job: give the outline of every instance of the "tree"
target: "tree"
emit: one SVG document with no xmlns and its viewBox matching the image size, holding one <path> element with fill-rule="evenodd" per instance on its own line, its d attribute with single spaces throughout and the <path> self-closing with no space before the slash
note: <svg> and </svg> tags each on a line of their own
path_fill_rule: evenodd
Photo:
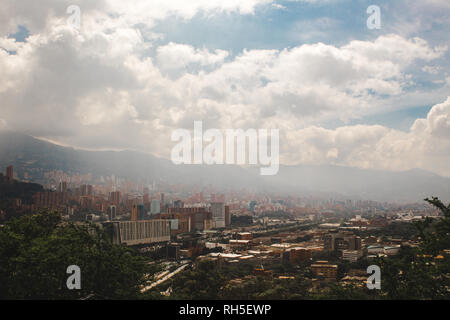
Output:
<svg viewBox="0 0 450 320">
<path fill-rule="evenodd" d="M 448 255 L 443 255 L 441 259 L 435 259 L 442 250 L 450 248 L 450 204 L 446 207 L 438 198 L 434 197 L 431 199 L 424 199 L 442 212 L 442 218 L 435 221 L 429 218 L 414 223 L 419 233 L 421 239 L 421 243 L 418 248 L 403 250 L 399 256 L 388 259 L 381 259 L 380 264 L 382 271 L 382 290 L 389 299 L 449 299 L 450 275 L 449 276 L 450 264 Z"/>
<path fill-rule="evenodd" d="M 450 204 L 446 206 L 442 202 L 442 201 L 435 197 L 432 197 L 432 199 L 426 198 L 425 201 L 426 201 L 438 209 L 442 212 L 442 218 L 437 221 L 433 221 L 433 220 L 427 217 L 424 221 L 419 221 L 415 223 L 416 228 L 419 230 L 419 234 L 422 240 L 421 250 L 430 254 L 437 254 L 441 251 L 445 249 L 450 249 Z"/>
<path fill-rule="evenodd" d="M 332 285 L 327 293 L 318 296 L 319 298 L 332 299 L 363 299 L 367 298 L 396 299 L 418 299 L 422 300 L 433 299 L 450 299 L 450 261 L 448 254 L 439 255 L 445 249 L 450 249 L 450 203 L 447 207 L 438 198 L 424 199 L 442 212 L 442 218 L 433 220 L 428 218 L 423 221 L 419 221 L 414 224 L 421 240 L 420 245 L 416 248 L 402 248 L 397 256 L 377 259 L 372 263 L 381 267 L 381 290 L 368 290 L 364 287 Z M 402 228 L 411 234 L 407 228 Z"/>
<path fill-rule="evenodd" d="M 41 210 L 39 213 L 22 217 L 8 221 L 0 231 L 0 298 L 5 299 L 76 299 L 93 294 L 96 299 L 131 299 L 139 297 L 140 286 L 143 282 L 144 274 L 148 272 L 146 260 L 130 249 L 123 246 L 113 245 L 101 228 L 95 225 L 86 223 L 82 224 L 63 223 L 58 214 L 47 210 Z M 70 265 L 78 265 L 81 270 L 81 290 L 68 290 L 66 283 L 67 279 L 70 275 L 65 272 Z"/>
</svg>

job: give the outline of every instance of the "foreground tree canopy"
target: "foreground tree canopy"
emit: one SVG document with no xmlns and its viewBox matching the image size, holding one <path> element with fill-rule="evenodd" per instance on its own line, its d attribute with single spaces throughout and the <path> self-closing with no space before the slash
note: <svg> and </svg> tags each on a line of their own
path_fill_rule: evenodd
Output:
<svg viewBox="0 0 450 320">
<path fill-rule="evenodd" d="M 425 199 L 443 213 L 440 219 L 428 219 L 413 223 L 422 242 L 418 248 L 403 248 L 399 255 L 370 262 L 381 266 L 381 290 L 369 290 L 365 287 L 342 286 L 338 283 L 330 285 L 327 291 L 311 292 L 311 278 L 306 265 L 297 270 L 281 264 L 276 272 L 281 274 L 288 273 L 295 273 L 294 279 L 284 280 L 268 278 L 251 278 L 238 286 L 230 286 L 230 281 L 237 278 L 243 278 L 252 273 L 253 266 L 244 264 L 219 268 L 209 261 L 199 263 L 192 269 L 179 274 L 166 283 L 142 295 L 139 290 L 145 279 L 145 274 L 152 274 L 155 270 L 150 269 L 145 259 L 129 248 L 112 244 L 103 231 L 97 226 L 90 224 L 63 223 L 58 214 L 45 210 L 8 221 L 0 230 L 0 299 L 78 299 L 93 294 L 98 299 L 165 299 L 158 293 L 171 287 L 173 291 L 170 299 L 450 299 L 450 263 L 448 254 L 442 254 L 444 249 L 450 249 L 450 205 L 446 206 L 437 198 Z M 78 265 L 81 270 L 81 290 L 68 290 L 66 283 L 69 276 L 66 272 L 69 265 Z"/>
<path fill-rule="evenodd" d="M 90 224 L 82 224 L 62 223 L 58 214 L 44 210 L 37 214 L 24 216 L 7 222 L 0 230 L 0 298 L 5 299 L 78 299 L 93 294 L 95 298 L 104 299 L 132 299 L 139 297 L 139 288 L 142 283 L 147 266 L 145 259 L 137 255 L 128 248 L 112 244 L 100 228 Z M 67 279 L 71 276 L 65 272 L 70 265 L 78 265 L 81 270 L 81 290 L 68 290 L 66 283 Z"/>
<path fill-rule="evenodd" d="M 417 247 L 402 249 L 399 255 L 387 258 L 381 258 L 373 263 L 381 266 L 381 289 L 374 298 L 373 293 L 367 294 L 369 290 L 359 288 L 334 286 L 327 298 L 343 299 L 366 298 L 422 300 L 435 299 L 450 299 L 450 260 L 448 254 L 441 254 L 446 249 L 450 249 L 450 204 L 446 206 L 437 197 L 424 200 L 442 212 L 440 219 L 434 219 L 428 218 L 414 223 L 422 243 Z"/>
</svg>

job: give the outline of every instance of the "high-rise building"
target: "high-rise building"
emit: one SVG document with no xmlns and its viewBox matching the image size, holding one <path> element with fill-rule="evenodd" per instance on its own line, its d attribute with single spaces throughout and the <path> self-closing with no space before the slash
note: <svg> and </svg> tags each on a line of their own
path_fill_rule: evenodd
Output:
<svg viewBox="0 0 450 320">
<path fill-rule="evenodd" d="M 79 202 L 81 207 L 84 208 L 88 208 L 92 206 L 93 202 L 93 201 L 92 197 L 86 196 L 80 196 L 80 200 Z"/>
<path fill-rule="evenodd" d="M 145 187 L 143 191 L 143 202 L 144 206 L 148 209 L 150 206 L 150 201 L 149 188 Z"/>
<path fill-rule="evenodd" d="M 66 199 L 63 193 L 61 193 L 45 190 L 47 191 L 44 191 L 38 192 L 33 195 L 33 202 L 35 206 L 39 208 L 42 207 L 51 208 L 55 208 L 60 205 L 63 204 Z"/>
<path fill-rule="evenodd" d="M 225 206 L 225 226 L 228 227 L 231 225 L 231 217 L 230 210 L 229 206 Z"/>
<path fill-rule="evenodd" d="M 93 187 L 92 185 L 88 185 L 84 184 L 80 186 L 80 190 L 81 196 L 92 196 L 93 194 Z"/>
<path fill-rule="evenodd" d="M 156 199 L 153 199 L 151 203 L 151 207 L 150 209 L 151 215 L 158 214 L 161 212 L 161 208 L 160 201 Z"/>
<path fill-rule="evenodd" d="M 191 219 L 192 215 L 187 214 L 175 213 L 165 213 L 167 214 L 162 214 L 158 215 L 158 219 L 162 219 L 169 220 L 170 222 L 171 231 L 171 235 L 176 235 L 178 234 L 191 232 L 192 228 L 191 229 L 191 224 L 192 220 Z"/>
<path fill-rule="evenodd" d="M 121 200 L 121 192 L 119 191 L 112 191 L 114 192 L 110 192 L 110 202 L 114 205 L 118 206 L 120 204 Z"/>
<path fill-rule="evenodd" d="M 14 177 L 14 167 L 11 165 L 7 167 L 6 172 L 6 177 L 8 181 L 13 181 Z"/>
<path fill-rule="evenodd" d="M 256 211 L 255 210 L 255 208 L 257 204 L 257 202 L 253 200 L 253 201 L 250 202 L 249 206 L 249 210 L 252 212 Z"/>
<path fill-rule="evenodd" d="M 138 204 L 137 206 L 137 210 L 138 220 L 145 220 L 146 216 L 145 208 L 143 204 Z"/>
<path fill-rule="evenodd" d="M 215 228 L 225 228 L 225 207 L 223 202 L 215 202 L 211 203 L 211 208 L 212 216 Z"/>
<path fill-rule="evenodd" d="M 67 191 L 67 182 L 63 181 L 59 182 L 58 188 L 58 192 L 66 193 Z"/>
<path fill-rule="evenodd" d="M 108 219 L 111 221 L 115 220 L 117 215 L 117 207 L 114 205 L 112 205 L 108 207 L 107 210 Z"/>
<path fill-rule="evenodd" d="M 131 215 L 130 220 L 133 221 L 137 221 L 139 217 L 138 206 L 137 204 L 133 204 L 133 206 L 131 208 Z"/>
<path fill-rule="evenodd" d="M 183 208 L 184 206 L 184 205 L 183 201 L 179 200 L 175 200 L 177 201 L 174 201 L 174 207 L 177 208 Z"/>
<path fill-rule="evenodd" d="M 212 217 L 212 213 L 204 207 L 187 207 L 179 208 L 173 207 L 167 209 L 167 213 L 161 214 L 157 217 L 164 219 L 179 219 L 179 227 L 176 233 L 181 233 L 193 231 L 209 230 L 213 228 L 214 226 Z"/>
</svg>

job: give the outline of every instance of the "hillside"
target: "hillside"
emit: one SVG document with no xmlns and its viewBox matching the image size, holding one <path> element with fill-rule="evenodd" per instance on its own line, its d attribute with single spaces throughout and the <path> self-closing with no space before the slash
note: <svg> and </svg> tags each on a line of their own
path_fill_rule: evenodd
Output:
<svg viewBox="0 0 450 320">
<path fill-rule="evenodd" d="M 281 166 L 278 174 L 274 176 L 260 176 L 258 168 L 245 168 L 227 165 L 175 165 L 169 160 L 158 158 L 148 154 L 132 151 L 88 151 L 58 146 L 26 135 L 3 131 L 0 135 L 0 167 L 4 168 L 12 163 L 20 174 L 23 168 L 34 169 L 33 179 L 39 180 L 43 170 L 60 170 L 85 174 L 90 172 L 95 176 L 114 175 L 147 182 L 160 181 L 200 186 L 213 185 L 219 188 L 239 190 L 243 188 L 254 191 L 299 195 L 315 195 L 332 196 L 338 198 L 357 198 L 381 201 L 420 201 L 424 198 L 433 195 L 438 196 L 445 200 L 450 199 L 450 178 L 444 177 L 419 169 L 400 172 L 394 172 L 335 166 Z"/>
</svg>

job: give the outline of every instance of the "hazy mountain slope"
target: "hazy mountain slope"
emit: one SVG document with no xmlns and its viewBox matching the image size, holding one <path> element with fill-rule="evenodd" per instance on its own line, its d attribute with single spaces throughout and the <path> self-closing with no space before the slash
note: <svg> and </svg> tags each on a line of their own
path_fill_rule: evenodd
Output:
<svg viewBox="0 0 450 320">
<path fill-rule="evenodd" d="M 62 147 L 21 134 L 9 132 L 0 132 L 0 166 L 3 168 L 13 163 L 19 171 L 24 167 L 51 170 L 57 169 L 82 173 L 92 173 L 97 176 L 111 175 L 151 181 L 170 181 L 174 183 L 197 185 L 212 185 L 226 189 L 240 190 L 244 187 L 248 190 L 274 192 L 297 195 L 331 195 L 335 197 L 395 201 L 419 201 L 428 196 L 435 195 L 445 199 L 450 199 L 450 178 L 442 177 L 432 173 L 418 169 L 402 172 L 393 172 L 334 166 L 281 166 L 278 174 L 274 176 L 260 176 L 258 168 L 242 168 L 237 166 L 221 165 L 210 166 L 204 165 L 174 165 L 171 161 L 158 158 L 148 154 L 131 151 L 88 151 Z"/>
<path fill-rule="evenodd" d="M 377 170 L 362 169 L 337 166 L 282 166 L 277 176 L 269 177 L 265 178 L 266 182 L 281 186 L 281 190 L 286 192 L 291 190 L 314 193 L 318 192 L 325 193 L 336 193 L 353 198 L 358 197 L 364 199 L 369 199 L 381 201 L 385 200 L 410 201 L 414 200 L 419 201 L 424 198 L 433 195 L 439 196 L 444 199 L 450 199 L 450 178 L 442 177 L 426 171 L 416 169 L 402 172 L 393 172 Z"/>
</svg>

